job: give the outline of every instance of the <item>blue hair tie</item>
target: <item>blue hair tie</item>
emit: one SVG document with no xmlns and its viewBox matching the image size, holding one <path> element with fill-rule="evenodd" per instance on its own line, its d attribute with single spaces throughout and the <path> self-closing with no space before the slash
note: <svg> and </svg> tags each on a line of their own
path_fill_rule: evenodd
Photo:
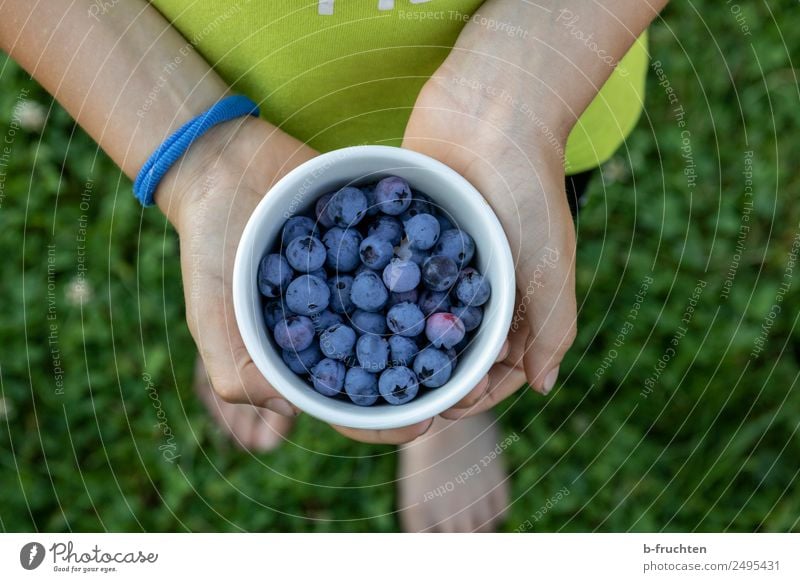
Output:
<svg viewBox="0 0 800 582">
<path fill-rule="evenodd" d="M 154 205 L 154 194 L 161 180 L 175 162 L 186 152 L 196 139 L 218 124 L 240 117 L 251 115 L 259 116 L 259 109 L 255 102 L 244 96 L 235 95 L 224 98 L 212 106 L 209 110 L 188 122 L 181 127 L 162 143 L 144 164 L 137 176 L 133 186 L 134 195 L 143 207 L 148 207 Z"/>
</svg>

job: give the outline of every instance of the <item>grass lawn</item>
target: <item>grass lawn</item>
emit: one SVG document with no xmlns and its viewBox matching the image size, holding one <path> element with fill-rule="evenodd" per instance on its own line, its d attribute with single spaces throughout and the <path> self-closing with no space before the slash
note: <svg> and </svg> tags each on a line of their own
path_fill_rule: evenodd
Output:
<svg viewBox="0 0 800 582">
<path fill-rule="evenodd" d="M 514 475 L 507 531 L 530 519 L 539 531 L 752 531 L 800 531 L 800 434 L 798 299 L 800 266 L 794 263 L 800 239 L 800 142 L 798 68 L 797 3 L 783 0 L 731 4 L 706 0 L 673 3 L 651 31 L 651 52 L 662 67 L 650 71 L 645 115 L 625 147 L 597 175 L 578 224 L 580 332 L 554 394 L 545 399 L 529 391 L 499 407 L 504 431 L 520 436 L 504 455 Z M 9 60 L 0 62 L 0 135 L 12 152 L 0 161 L 0 247 L 3 297 L 0 312 L 0 531 L 186 531 L 396 531 L 393 448 L 350 442 L 319 421 L 302 417 L 290 442 L 273 454 L 249 455 L 222 439 L 190 389 L 195 350 L 184 320 L 176 235 L 156 209 L 143 213 L 132 196 L 130 184 L 56 103 Z M 42 131 L 17 128 L 11 117 L 21 99 L 41 103 L 49 117 Z M 170 426 L 179 460 L 169 464 L 161 454 L 167 443 L 157 424 L 159 416 Z"/>
</svg>

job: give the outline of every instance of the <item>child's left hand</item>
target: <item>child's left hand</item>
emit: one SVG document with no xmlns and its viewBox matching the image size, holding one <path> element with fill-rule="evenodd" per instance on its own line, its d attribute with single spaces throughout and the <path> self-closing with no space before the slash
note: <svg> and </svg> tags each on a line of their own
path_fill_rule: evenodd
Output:
<svg viewBox="0 0 800 582">
<path fill-rule="evenodd" d="M 488 200 L 505 229 L 516 264 L 518 299 L 507 349 L 485 379 L 463 400 L 441 416 L 452 419 L 486 410 L 519 389 L 526 381 L 539 392 L 547 394 L 555 383 L 561 361 L 574 340 L 576 332 L 576 306 L 574 284 L 575 236 L 573 223 L 566 197 L 563 152 L 566 135 L 560 135 L 558 121 L 525 101 L 526 97 L 486 71 L 477 71 L 474 66 L 457 69 L 446 62 L 425 86 L 417 101 L 405 133 L 404 146 L 429 155 L 445 163 L 467 178 Z"/>
</svg>

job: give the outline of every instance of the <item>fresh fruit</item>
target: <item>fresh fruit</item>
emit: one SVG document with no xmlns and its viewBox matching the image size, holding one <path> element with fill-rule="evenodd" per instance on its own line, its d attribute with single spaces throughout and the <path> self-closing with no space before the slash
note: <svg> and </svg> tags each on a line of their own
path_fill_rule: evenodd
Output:
<svg viewBox="0 0 800 582">
<path fill-rule="evenodd" d="M 327 282 L 330 293 L 330 300 L 329 305 L 331 310 L 338 314 L 345 314 L 353 311 L 356 308 L 351 299 L 351 292 L 354 280 L 353 276 L 345 275 L 336 275 Z"/>
<path fill-rule="evenodd" d="M 278 254 L 269 254 L 262 258 L 259 265 L 257 276 L 257 280 L 260 293 L 268 298 L 275 298 L 279 297 L 281 293 L 289 284 L 292 278 L 293 273 L 288 263 L 284 257 Z"/>
<path fill-rule="evenodd" d="M 383 335 L 387 333 L 387 328 L 385 314 L 378 312 L 369 312 L 358 309 L 352 313 L 350 322 L 353 328 L 360 334 L 368 333 L 378 335 Z"/>
<path fill-rule="evenodd" d="M 395 334 L 406 337 L 414 337 L 421 334 L 425 328 L 425 317 L 423 313 L 416 304 L 407 302 L 402 302 L 389 309 L 386 318 L 388 328 Z"/>
<path fill-rule="evenodd" d="M 327 215 L 331 221 L 339 227 L 345 228 L 356 225 L 366 214 L 368 202 L 366 197 L 360 189 L 355 187 L 344 187 L 335 193 L 332 197 L 326 209 Z"/>
<path fill-rule="evenodd" d="M 288 350 L 284 349 L 282 353 L 282 358 L 289 368 L 294 372 L 302 375 L 310 373 L 312 367 L 316 365 L 324 356 L 316 342 L 313 342 L 309 347 L 302 351 Z"/>
<path fill-rule="evenodd" d="M 307 317 L 299 315 L 294 315 L 283 319 L 277 323 L 274 329 L 274 337 L 276 342 L 281 348 L 289 350 L 300 351 L 304 350 L 310 346 L 314 338 L 314 327 L 312 321 Z"/>
<path fill-rule="evenodd" d="M 410 207 L 412 195 L 409 184 L 403 179 L 399 177 L 391 176 L 381 180 L 376 184 L 374 193 L 376 203 L 381 211 L 385 214 L 394 216 L 399 215 L 406 211 Z"/>
<path fill-rule="evenodd" d="M 396 258 L 391 260 L 389 264 L 384 268 L 382 278 L 385 285 L 390 291 L 399 293 L 410 291 L 416 288 L 420 281 L 420 269 L 416 263 Z"/>
<path fill-rule="evenodd" d="M 326 357 L 337 360 L 343 360 L 352 355 L 357 337 L 355 331 L 347 325 L 341 324 L 335 324 L 321 333 L 319 342 L 321 350 Z"/>
<path fill-rule="evenodd" d="M 387 367 L 389 358 L 389 345 L 387 340 L 377 335 L 371 334 L 364 334 L 358 340 L 356 346 L 356 357 L 361 368 L 373 373 L 379 372 Z"/>
<path fill-rule="evenodd" d="M 390 362 L 392 366 L 411 366 L 412 363 L 419 350 L 419 348 L 415 340 L 412 338 L 396 335 L 392 335 L 388 340 L 390 351 Z"/>
<path fill-rule="evenodd" d="M 476 270 L 472 268 L 465 268 L 461 273 L 455 288 L 455 293 L 460 302 L 465 306 L 479 307 L 488 301 L 491 290 L 488 281 Z"/>
<path fill-rule="evenodd" d="M 312 315 L 321 312 L 328 306 L 330 297 L 330 292 L 325 282 L 317 277 L 310 275 L 301 275 L 290 283 L 285 294 L 285 300 L 288 307 L 293 312 L 304 315 Z"/>
<path fill-rule="evenodd" d="M 457 316 L 461 320 L 464 325 L 466 332 L 470 332 L 476 329 L 482 321 L 483 313 L 479 307 L 467 306 L 454 306 L 450 308 L 450 312 Z"/>
<path fill-rule="evenodd" d="M 458 278 L 459 270 L 455 262 L 451 259 L 443 255 L 435 255 L 425 261 L 422 268 L 422 278 L 427 288 L 433 291 L 437 291 L 442 292 L 447 291 L 454 285 Z"/>
<path fill-rule="evenodd" d="M 282 232 L 282 246 L 285 247 L 296 238 L 303 236 L 312 235 L 315 231 L 316 226 L 314 221 L 308 217 L 304 216 L 293 216 L 285 222 Z"/>
<path fill-rule="evenodd" d="M 406 236 L 412 249 L 421 250 L 427 250 L 433 247 L 438 240 L 440 232 L 440 227 L 439 223 L 434 216 L 426 213 L 414 215 L 404 223 Z"/>
<path fill-rule="evenodd" d="M 310 235 L 300 237 L 296 238 L 290 242 L 286 249 L 286 259 L 291 267 L 297 271 L 307 273 L 319 269 L 325 264 L 326 256 L 326 248 L 320 240 Z"/>
<path fill-rule="evenodd" d="M 472 260 L 475 250 L 474 242 L 471 236 L 462 230 L 454 228 L 442 232 L 437 243 L 434 248 L 434 254 L 446 256 L 455 261 L 459 269 L 463 268 Z"/>
<path fill-rule="evenodd" d="M 389 404 L 396 405 L 403 404 L 413 399 L 417 394 L 419 387 L 417 378 L 413 371 L 407 367 L 403 366 L 399 366 L 385 369 L 379 377 L 379 390 L 381 395 Z"/>
<path fill-rule="evenodd" d="M 383 270 L 393 257 L 394 247 L 392 243 L 378 235 L 373 235 L 364 239 L 361 243 L 359 250 L 360 259 L 363 264 L 369 268 L 375 270 Z"/>
<path fill-rule="evenodd" d="M 371 406 L 377 401 L 380 395 L 378 387 L 378 380 L 376 375 L 358 367 L 354 367 L 347 370 L 344 384 L 345 392 L 352 402 L 360 406 Z"/>
<path fill-rule="evenodd" d="M 341 362 L 333 359 L 325 358 L 318 362 L 311 370 L 311 375 L 313 386 L 317 391 L 326 396 L 335 396 L 340 393 L 344 385 L 346 370 L 345 365 Z"/>
<path fill-rule="evenodd" d="M 432 291 L 426 289 L 426 290 L 421 293 L 418 301 L 418 305 L 426 317 L 436 312 L 446 311 L 450 308 L 451 304 L 449 296 L 446 292 Z"/>
<path fill-rule="evenodd" d="M 428 317 L 425 329 L 426 338 L 436 347 L 452 348 L 465 338 L 465 327 L 462 321 L 455 315 L 451 313 L 435 313 Z"/>
<path fill-rule="evenodd" d="M 357 307 L 363 310 L 375 312 L 383 308 L 387 301 L 389 293 L 381 279 L 375 272 L 367 270 L 360 273 L 355 277 L 351 291 L 351 300 Z"/>
<path fill-rule="evenodd" d="M 380 402 L 396 405 L 406 404 L 422 392 L 443 387 L 454 374 L 461 352 L 469 345 L 470 333 L 480 328 L 484 306 L 491 296 L 489 281 L 471 264 L 475 254 L 475 242 L 469 234 L 457 228 L 426 195 L 412 190 L 405 180 L 390 175 L 377 183 L 345 187 L 321 196 L 312 208 L 313 216 L 294 215 L 285 222 L 274 249 L 263 256 L 258 266 L 256 283 L 263 298 L 263 320 L 288 369 L 306 379 L 319 394 L 368 407 Z"/>
<path fill-rule="evenodd" d="M 327 231 L 322 239 L 327 252 L 325 265 L 334 272 L 343 273 L 351 272 L 359 266 L 360 262 L 359 248 L 362 241 L 361 235 L 355 229 L 344 229 L 336 227 Z"/>
<path fill-rule="evenodd" d="M 452 369 L 453 365 L 450 357 L 443 351 L 433 348 L 425 348 L 415 357 L 413 365 L 413 369 L 420 383 L 426 387 L 435 388 L 442 386 L 448 381 L 452 373 Z"/>
</svg>

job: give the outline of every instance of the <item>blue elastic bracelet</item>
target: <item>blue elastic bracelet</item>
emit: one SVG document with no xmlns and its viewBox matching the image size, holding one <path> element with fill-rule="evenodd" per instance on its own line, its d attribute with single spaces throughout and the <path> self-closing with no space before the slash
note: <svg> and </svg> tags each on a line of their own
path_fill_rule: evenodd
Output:
<svg viewBox="0 0 800 582">
<path fill-rule="evenodd" d="M 154 194 L 161 180 L 170 168 L 189 148 L 195 140 L 216 125 L 235 118 L 250 115 L 259 116 L 259 108 L 254 102 L 245 96 L 235 95 L 224 98 L 211 107 L 208 111 L 186 123 L 161 144 L 146 162 L 138 174 L 133 186 L 134 194 L 143 207 L 148 207 L 154 204 Z"/>
</svg>

